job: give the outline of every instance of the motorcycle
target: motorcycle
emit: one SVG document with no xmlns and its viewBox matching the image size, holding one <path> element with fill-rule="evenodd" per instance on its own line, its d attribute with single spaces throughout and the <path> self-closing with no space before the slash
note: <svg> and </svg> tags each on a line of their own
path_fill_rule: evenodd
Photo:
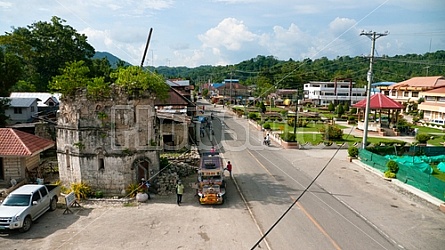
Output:
<svg viewBox="0 0 445 250">
<path fill-rule="evenodd" d="M 263 143 L 265 145 L 270 146 L 270 139 L 269 139 L 265 137 Z"/>
</svg>

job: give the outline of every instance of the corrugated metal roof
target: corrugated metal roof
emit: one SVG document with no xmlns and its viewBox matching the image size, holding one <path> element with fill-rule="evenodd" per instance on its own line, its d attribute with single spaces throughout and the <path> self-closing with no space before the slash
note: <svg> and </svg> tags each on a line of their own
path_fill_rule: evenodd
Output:
<svg viewBox="0 0 445 250">
<path fill-rule="evenodd" d="M 52 98 L 56 103 L 57 104 L 60 102 L 61 94 L 59 93 L 36 92 L 12 92 L 10 95 L 10 97 L 14 97 L 31 98 L 37 98 L 41 100 L 37 102 L 38 107 L 44 107 L 49 106 L 44 103 L 46 103 L 48 99 Z"/>
<path fill-rule="evenodd" d="M 29 107 L 39 98 L 17 98 L 13 97 L 12 99 L 10 96 L 10 107 Z"/>
<path fill-rule="evenodd" d="M 414 87 L 431 88 L 435 88 L 445 86 L 445 78 L 442 76 L 432 76 L 428 77 L 415 77 L 393 85 L 389 87 L 390 89 L 408 87 Z"/>
<path fill-rule="evenodd" d="M 53 141 L 43 138 L 34 135 L 10 128 L 0 128 L 0 156 L 30 156 L 34 154 L 38 153 L 51 147 L 55 145 Z"/>
</svg>

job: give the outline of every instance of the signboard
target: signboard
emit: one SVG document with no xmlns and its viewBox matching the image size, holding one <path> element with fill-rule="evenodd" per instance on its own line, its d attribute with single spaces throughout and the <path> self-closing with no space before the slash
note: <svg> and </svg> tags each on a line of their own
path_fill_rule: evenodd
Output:
<svg viewBox="0 0 445 250">
<path fill-rule="evenodd" d="M 76 197 L 74 192 L 72 192 L 65 196 L 65 198 L 66 208 L 63 214 L 72 213 L 73 213 L 70 207 L 80 207 L 80 204 L 77 202 Z"/>
<path fill-rule="evenodd" d="M 75 194 L 76 193 L 72 192 L 65 197 L 66 204 L 68 207 L 72 205 L 76 200 Z"/>
</svg>

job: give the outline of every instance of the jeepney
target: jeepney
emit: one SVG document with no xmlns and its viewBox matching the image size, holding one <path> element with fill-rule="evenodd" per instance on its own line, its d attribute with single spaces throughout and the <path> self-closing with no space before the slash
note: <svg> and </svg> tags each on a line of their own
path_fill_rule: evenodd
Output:
<svg viewBox="0 0 445 250">
<path fill-rule="evenodd" d="M 202 153 L 201 158 L 200 166 L 198 170 L 198 175 L 197 192 L 199 199 L 200 204 L 223 204 L 225 199 L 226 185 L 224 178 L 224 166 L 221 158 L 218 152 L 205 152 L 207 153 Z"/>
</svg>

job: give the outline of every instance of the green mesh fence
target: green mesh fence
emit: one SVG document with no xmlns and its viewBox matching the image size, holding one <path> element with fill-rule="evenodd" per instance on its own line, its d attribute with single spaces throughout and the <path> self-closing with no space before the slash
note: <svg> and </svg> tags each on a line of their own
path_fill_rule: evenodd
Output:
<svg viewBox="0 0 445 250">
<path fill-rule="evenodd" d="M 433 172 L 431 168 L 427 163 L 433 161 L 426 156 L 405 156 L 401 157 L 388 155 L 386 156 L 381 156 L 360 148 L 359 153 L 359 157 L 362 162 L 384 173 L 387 169 L 386 165 L 389 160 L 393 160 L 397 162 L 399 167 L 399 170 L 396 176 L 397 179 L 416 188 L 428 193 L 433 196 L 444 201 L 445 201 L 445 182 L 438 179 L 432 175 Z M 437 160 L 437 156 L 434 160 Z"/>
</svg>

